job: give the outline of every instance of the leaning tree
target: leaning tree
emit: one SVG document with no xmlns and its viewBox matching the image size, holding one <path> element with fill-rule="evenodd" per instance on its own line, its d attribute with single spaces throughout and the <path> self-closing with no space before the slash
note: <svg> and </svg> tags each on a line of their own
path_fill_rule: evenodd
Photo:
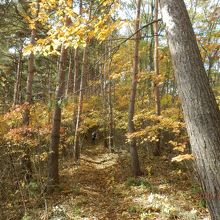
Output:
<svg viewBox="0 0 220 220">
<path fill-rule="evenodd" d="M 163 22 L 165 23 L 169 46 L 180 98 L 181 99 L 184 116 L 192 148 L 192 152 L 195 158 L 197 169 L 209 211 L 213 220 L 220 220 L 220 136 L 220 112 L 213 93 L 205 70 L 192 26 L 183 0 L 160 0 L 160 5 Z"/>
</svg>

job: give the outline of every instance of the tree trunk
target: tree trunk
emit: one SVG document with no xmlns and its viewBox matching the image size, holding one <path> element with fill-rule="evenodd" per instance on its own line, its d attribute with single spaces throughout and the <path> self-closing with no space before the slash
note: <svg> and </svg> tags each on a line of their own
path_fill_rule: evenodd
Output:
<svg viewBox="0 0 220 220">
<path fill-rule="evenodd" d="M 151 36 L 150 40 L 148 44 L 149 44 L 149 48 L 147 48 L 147 60 L 148 58 L 147 65 L 147 70 L 150 70 L 148 71 L 153 72 L 154 70 L 154 36 L 154 30 L 153 25 L 150 25 L 149 28 L 149 35 Z M 152 80 L 148 79 L 147 78 L 146 82 L 148 98 L 147 99 L 148 107 L 150 107 L 151 103 L 155 102 L 154 101 L 153 99 L 152 88 Z M 149 7 L 149 13 L 150 18 L 146 20 L 147 23 L 152 22 L 154 19 L 154 0 L 151 0 Z"/>
<path fill-rule="evenodd" d="M 109 86 L 108 102 L 109 107 L 108 105 L 109 109 L 109 140 L 108 147 L 109 145 L 109 150 L 112 151 L 114 142 L 113 141 L 113 114 L 112 99 L 112 84 L 110 81 Z"/>
<path fill-rule="evenodd" d="M 72 124 L 73 130 L 75 129 L 76 125 L 77 107 L 76 109 L 77 98 L 76 93 L 77 89 L 76 85 L 77 87 L 77 82 L 79 74 L 79 61 L 78 52 L 78 48 L 76 48 L 74 54 L 74 70 L 73 87 L 73 106 L 74 104 L 73 113 Z"/>
<path fill-rule="evenodd" d="M 80 88 L 79 97 L 77 113 L 76 127 L 75 129 L 74 146 L 74 157 L 75 161 L 78 161 L 80 157 L 80 152 L 79 135 L 79 130 L 78 132 L 81 122 L 81 115 L 83 107 L 83 96 L 84 80 L 86 72 L 87 58 L 87 45 L 84 49 L 83 54 L 83 59 L 81 75 Z"/>
<path fill-rule="evenodd" d="M 87 67 L 88 52 L 87 50 L 88 46 L 86 45 L 83 51 L 83 57 L 81 74 L 80 87 L 79 97 L 77 113 L 76 123 L 74 141 L 74 148 L 73 146 L 74 159 L 75 161 L 79 161 L 80 157 L 80 147 L 81 147 L 79 142 L 80 138 L 79 130 L 81 123 L 81 116 L 83 108 L 83 105 L 84 87 L 86 75 Z M 93 1 L 94 0 L 90 1 L 89 12 L 89 18 L 90 20 L 92 8 L 93 2 Z M 82 15 L 82 0 L 80 0 L 79 5 L 79 14 Z"/>
<path fill-rule="evenodd" d="M 77 119 L 77 109 L 79 108 L 76 108 L 77 98 L 76 93 L 77 89 L 77 85 L 79 73 L 79 50 L 77 47 L 74 52 L 74 70 L 73 87 L 73 106 L 74 104 L 73 112 L 72 125 L 73 131 L 76 127 Z M 79 3 L 79 14 L 81 17 L 82 13 L 82 0 L 80 0 Z M 75 140 L 74 138 L 73 147 L 73 153 L 74 155 L 74 150 Z"/>
<path fill-rule="evenodd" d="M 131 91 L 129 107 L 128 114 L 128 133 L 132 133 L 135 132 L 135 128 L 133 120 L 134 116 L 135 108 L 135 102 L 137 86 L 138 65 L 139 59 L 138 60 L 139 50 L 140 32 L 137 32 L 139 30 L 140 18 L 140 12 L 141 0 L 137 0 L 137 12 L 135 28 L 135 31 L 136 33 L 137 31 L 135 43 L 134 62 L 133 73 L 132 80 Z M 140 165 L 139 164 L 139 159 L 136 144 L 136 140 L 137 139 L 133 138 L 130 141 L 130 150 L 132 167 L 132 171 L 134 176 L 138 176 L 141 175 Z"/>
<path fill-rule="evenodd" d="M 33 80 L 35 68 L 34 63 L 35 57 L 32 51 L 31 53 L 28 60 L 28 72 L 26 88 L 26 94 L 25 101 L 27 105 L 24 110 L 23 115 L 23 124 L 24 126 L 28 126 L 30 122 L 30 104 L 31 104 L 33 100 L 32 95 L 32 90 Z M 21 161 L 22 169 L 24 170 L 25 174 L 25 178 L 27 182 L 31 182 L 30 181 L 32 177 L 32 166 L 30 149 L 28 149 L 28 146 L 25 146 L 24 151 L 24 155 L 22 156 Z M 36 27 L 35 28 L 31 30 L 31 34 L 30 43 L 33 45 L 35 45 L 36 32 Z M 40 5 L 38 0 L 36 2 L 36 17 L 37 19 L 38 15 L 40 8 L 39 9 Z M 37 22 L 35 20 L 35 27 L 36 25 L 37 27 Z"/>
<path fill-rule="evenodd" d="M 30 122 L 30 105 L 32 102 L 32 89 L 34 73 L 35 69 L 34 64 L 34 62 L 35 57 L 32 51 L 31 53 L 28 60 L 28 74 L 26 88 L 26 94 L 25 101 L 27 105 L 25 107 L 23 114 L 23 120 L 22 122 L 24 126 L 28 126 Z M 24 177 L 27 182 L 31 182 L 30 181 L 32 177 L 32 165 L 31 160 L 30 151 L 28 148 L 28 146 L 27 145 L 24 149 L 24 154 L 22 158 L 21 159 L 21 163 L 22 169 L 25 174 Z M 31 32 L 31 37 L 30 41 L 33 46 L 35 44 L 36 30 L 36 29 L 32 29 Z"/>
<path fill-rule="evenodd" d="M 21 83 L 22 67 L 22 51 L 23 45 L 21 45 L 21 49 L 19 51 L 19 55 L 17 67 L 16 76 L 16 80 L 14 89 L 13 102 L 13 106 L 17 105 L 18 104 L 19 104 L 20 91 L 21 87 Z"/>
<path fill-rule="evenodd" d="M 158 77 L 160 75 L 159 68 L 159 53 L 158 46 L 159 48 L 158 30 L 158 21 L 154 23 L 154 40 L 155 44 L 154 49 L 154 69 L 155 75 Z M 161 115 L 160 95 L 160 92 L 158 84 L 154 82 L 154 95 L 155 99 L 156 115 L 159 116 Z M 161 151 L 160 136 L 160 130 L 158 130 L 157 133 L 158 133 L 157 136 L 156 147 L 154 153 L 155 156 L 157 156 L 161 155 Z M 158 0 L 155 0 L 155 20 L 158 20 L 158 12 L 159 4 Z"/>
<path fill-rule="evenodd" d="M 107 95 L 106 88 L 106 56 L 104 56 L 104 63 L 99 66 L 100 68 L 99 72 L 100 72 L 101 91 L 102 97 L 102 116 L 104 119 L 107 115 L 107 100 L 106 93 Z M 108 148 L 108 141 L 107 128 L 107 124 L 106 120 L 103 120 L 103 142 L 104 148 Z M 107 45 L 105 45 L 104 54 L 106 54 L 106 51 Z"/>
<path fill-rule="evenodd" d="M 28 73 L 26 89 L 26 94 L 25 101 L 27 105 L 24 111 L 23 116 L 23 124 L 25 125 L 29 125 L 30 119 L 30 109 L 29 111 L 30 106 L 29 106 L 32 102 L 32 89 L 34 73 L 35 69 L 34 64 L 34 55 L 32 51 L 31 53 L 28 60 Z M 33 46 L 35 43 L 36 31 L 35 29 L 32 29 L 31 34 L 31 39 L 30 41 Z"/>
<path fill-rule="evenodd" d="M 72 51 L 70 48 L 69 53 L 69 63 L 68 76 L 66 90 L 66 96 L 68 99 L 68 96 L 73 94 L 74 91 L 73 90 L 74 83 L 73 68 L 73 62 Z"/>
<path fill-rule="evenodd" d="M 154 37 L 153 38 L 154 34 L 154 30 L 153 25 L 150 25 L 150 29 L 151 35 L 152 36 L 150 41 L 149 56 L 149 63 L 150 71 L 153 71 L 154 70 L 154 66 L 153 53 Z M 154 11 L 154 5 L 153 0 L 151 2 L 151 9 L 152 17 L 151 21 L 155 20 L 154 19 L 154 15 L 153 17 Z"/>
<path fill-rule="evenodd" d="M 63 45 L 62 44 L 61 50 L 61 54 L 59 63 L 58 78 L 58 82 L 56 90 L 55 99 L 55 106 L 54 113 L 52 121 L 52 126 L 51 139 L 49 148 L 48 165 L 48 177 L 47 190 L 49 193 L 53 191 L 59 183 L 59 148 L 60 138 L 61 116 L 61 106 L 65 91 L 65 78 L 67 67 L 66 68 L 67 58 L 67 51 L 68 49 Z M 67 27 L 71 25 L 71 19 L 67 17 L 66 16 L 66 21 L 65 26 Z M 72 1 L 68 1 L 68 7 L 72 9 Z"/>
<path fill-rule="evenodd" d="M 211 215 L 212 220 L 220 220 L 220 214 L 220 160 L 220 112 L 213 93 L 209 84 L 209 81 L 206 72 L 204 68 L 194 32 L 183 0 L 160 0 L 160 4 L 163 20 L 166 25 L 166 29 L 168 36 L 169 47 L 175 72 L 179 94 L 181 101 L 191 145 L 202 187 L 204 191 L 204 195 Z"/>
<path fill-rule="evenodd" d="M 113 112 L 112 95 L 112 85 L 113 81 L 110 80 L 109 86 L 108 97 L 108 106 L 109 122 L 109 140 L 108 147 L 111 153 L 113 150 L 113 146 L 114 142 L 113 135 Z M 107 70 L 108 78 L 110 78 L 111 70 L 111 60 L 110 60 L 107 65 Z M 110 44 L 108 48 L 106 48 L 110 51 L 111 47 L 111 41 Z M 109 56 L 110 58 L 110 52 L 109 53 L 108 51 Z"/>
<path fill-rule="evenodd" d="M 61 117 L 61 106 L 64 94 L 65 84 L 66 65 L 67 53 L 67 49 L 63 46 L 62 46 L 59 66 L 58 77 L 58 84 L 56 89 L 55 106 L 52 125 L 51 139 L 49 148 L 48 165 L 48 192 L 53 191 L 56 186 L 59 182 L 59 171 L 58 167 L 59 155 L 59 145 L 60 137 Z"/>
</svg>

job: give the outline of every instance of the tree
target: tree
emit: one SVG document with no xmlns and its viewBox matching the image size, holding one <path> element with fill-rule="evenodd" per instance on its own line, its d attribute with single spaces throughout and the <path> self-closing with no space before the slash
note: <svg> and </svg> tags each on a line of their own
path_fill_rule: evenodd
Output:
<svg viewBox="0 0 220 220">
<path fill-rule="evenodd" d="M 32 102 L 32 88 L 34 73 L 35 70 L 34 65 L 34 55 L 32 51 L 28 59 L 28 74 L 26 88 L 26 95 L 25 100 L 27 104 L 30 105 Z M 23 116 L 23 124 L 25 125 L 29 125 L 30 119 L 30 115 L 29 106 L 27 106 L 25 109 Z M 31 31 L 31 44 L 33 44 L 35 43 L 36 31 L 37 30 L 33 29 Z"/>
<path fill-rule="evenodd" d="M 79 93 L 79 97 L 77 111 L 75 106 L 74 107 L 73 122 L 73 126 L 75 126 L 74 143 L 73 148 L 73 152 L 74 160 L 78 161 L 80 157 L 80 153 L 79 134 L 79 129 L 81 121 L 81 115 L 83 108 L 83 90 L 85 78 L 86 70 L 87 54 L 87 50 L 86 46 L 83 51 L 82 69 L 81 74 L 80 81 L 80 85 L 79 89 L 80 89 Z M 74 71 L 75 69 L 74 84 L 74 89 L 76 92 L 76 82 L 78 74 L 79 69 L 78 66 L 78 51 L 76 48 L 74 57 L 75 61 L 75 66 Z M 82 0 L 80 0 L 79 5 L 79 15 L 82 16 Z M 74 95 L 74 99 L 73 100 L 75 105 L 75 100 L 75 93 Z M 75 117 L 76 115 L 76 119 Z"/>
<path fill-rule="evenodd" d="M 60 138 L 61 116 L 61 107 L 62 101 L 64 97 L 65 85 L 66 66 L 67 58 L 67 50 L 68 50 L 63 44 L 61 48 L 61 53 L 60 57 L 58 75 L 58 82 L 56 90 L 55 99 L 55 106 L 52 124 L 52 128 L 50 145 L 49 149 L 48 166 L 48 192 L 53 191 L 56 186 L 59 182 L 59 166 L 58 168 L 59 160 L 59 146 Z M 71 20 L 66 15 L 66 21 L 65 25 L 66 27 L 70 26 L 71 22 Z M 68 5 L 69 8 L 73 7 L 72 6 L 72 2 L 70 1 Z"/>
<path fill-rule="evenodd" d="M 59 69 L 58 84 L 56 90 L 56 95 L 55 102 L 56 100 L 55 107 L 53 117 L 52 125 L 51 140 L 49 149 L 48 166 L 48 191 L 52 191 L 54 188 L 59 182 L 59 170 L 58 166 L 59 156 L 59 145 L 60 137 L 61 117 L 61 105 L 63 98 L 65 86 L 66 61 L 67 57 L 67 50 L 63 45 L 60 58 Z"/>
<path fill-rule="evenodd" d="M 109 137 L 108 146 L 110 151 L 112 151 L 112 149 L 114 145 L 114 141 L 113 136 L 114 136 L 113 131 L 113 111 L 112 96 L 112 82 L 110 81 L 109 85 L 108 98 L 108 102 L 109 118 Z M 108 66 L 108 72 L 110 72 L 110 64 L 112 63 L 109 63 Z"/>
<path fill-rule="evenodd" d="M 99 72 L 103 74 L 100 74 L 101 87 L 102 101 L 102 113 L 103 117 L 106 117 L 107 113 L 107 88 L 106 84 L 107 78 L 107 70 L 106 72 L 107 66 L 107 54 L 108 44 L 106 43 L 103 48 L 104 52 L 103 63 L 100 64 L 99 68 L 100 68 Z M 104 137 L 103 144 L 105 148 L 108 148 L 108 144 L 109 144 L 107 140 L 108 140 L 107 129 L 107 123 L 105 119 L 103 122 L 103 135 Z"/>
<path fill-rule="evenodd" d="M 69 63 L 68 76 L 66 88 L 66 97 L 67 99 L 69 95 L 72 95 L 74 91 L 73 90 L 74 83 L 73 82 L 74 77 L 73 72 L 73 52 L 70 48 L 69 53 Z"/>
<path fill-rule="evenodd" d="M 157 0 L 155 2 L 155 19 L 157 22 L 154 23 L 154 44 L 155 42 L 154 49 L 154 69 L 156 77 L 160 76 L 159 65 L 159 48 L 158 50 L 159 45 L 158 32 L 158 13 L 159 1 Z M 161 115 L 161 111 L 160 96 L 160 91 L 159 87 L 158 82 L 154 82 L 154 89 L 155 101 L 156 115 L 159 116 Z M 153 155 L 158 156 L 161 154 L 160 137 L 160 131 L 158 128 L 158 132 L 156 144 L 156 148 Z"/>
<path fill-rule="evenodd" d="M 132 134 L 131 133 L 135 132 L 135 126 L 133 121 L 134 117 L 135 109 L 135 102 L 137 86 L 138 65 L 139 58 L 138 60 L 139 50 L 140 32 L 137 30 L 139 30 L 140 20 L 140 12 L 141 0 L 137 0 L 137 10 L 135 27 L 136 37 L 135 43 L 134 60 L 133 72 L 132 77 L 132 81 L 130 98 L 128 114 L 128 133 Z M 132 168 L 133 174 L 134 176 L 138 176 L 141 175 L 140 165 L 139 164 L 139 160 L 136 143 L 136 139 L 135 138 L 131 138 L 130 143 L 130 149 Z"/>
<path fill-rule="evenodd" d="M 18 51 L 18 59 L 16 73 L 16 79 L 14 89 L 13 102 L 13 106 L 17 105 L 18 103 L 19 105 L 20 97 L 21 84 L 22 68 L 22 53 L 23 43 L 21 40 L 21 45 Z"/>
<path fill-rule="evenodd" d="M 74 106 L 73 113 L 72 130 L 75 130 L 77 121 L 76 115 L 77 117 L 77 110 L 76 106 L 77 100 L 76 94 L 77 86 L 77 82 L 79 74 L 79 50 L 77 47 L 74 51 L 74 68 L 73 72 L 74 70 L 73 85 L 73 102 Z M 80 0 L 79 3 L 79 16 L 82 16 L 82 0 Z M 75 142 L 74 143 L 73 144 L 73 153 L 74 155 L 74 150 L 75 148 L 74 149 Z M 74 140 L 75 141 L 75 138 L 74 139 Z M 76 131 L 75 132 L 76 134 Z M 75 137 L 75 134 L 74 136 Z"/>
<path fill-rule="evenodd" d="M 34 63 L 35 57 L 33 52 L 31 52 L 28 59 L 28 72 L 26 88 L 26 93 L 25 102 L 29 105 L 33 102 L 32 101 L 32 93 L 33 79 L 35 70 Z M 37 22 L 34 22 L 33 28 L 31 24 L 30 23 L 31 31 L 31 36 L 30 41 L 31 45 L 35 45 L 36 41 L 35 39 L 36 37 L 36 28 Z M 29 125 L 30 119 L 30 113 L 29 106 L 28 106 L 27 106 L 23 114 L 23 124 L 25 125 Z M 34 14 L 37 19 L 39 11 L 40 4 L 39 6 L 39 1 L 36 1 L 36 12 L 32 14 Z"/>
<path fill-rule="evenodd" d="M 35 56 L 33 52 L 31 52 L 28 59 L 28 73 L 26 85 L 26 92 L 25 101 L 27 105 L 24 110 L 23 115 L 23 125 L 28 126 L 30 123 L 30 104 L 34 103 L 33 102 L 32 92 L 34 74 L 35 72 L 35 65 L 34 67 Z M 25 174 L 25 179 L 29 182 L 32 177 L 32 166 L 30 153 L 30 149 L 27 147 L 26 146 L 25 152 L 22 158 L 21 159 L 22 166 Z M 33 45 L 35 45 L 36 39 L 35 40 L 37 34 L 36 29 L 37 22 L 34 22 L 33 28 L 29 23 L 31 31 L 30 43 Z M 36 3 L 36 11 L 37 12 L 33 13 L 36 18 L 38 17 L 39 10 L 40 8 L 39 1 L 37 0 Z M 21 74 L 20 71 L 19 69 L 18 75 L 20 75 Z"/>
<path fill-rule="evenodd" d="M 79 135 L 79 130 L 81 122 L 81 116 L 83 108 L 83 91 L 86 72 L 86 67 L 88 55 L 87 48 L 87 46 L 86 46 L 83 51 L 83 56 L 82 67 L 80 83 L 80 88 L 78 104 L 77 114 L 76 125 L 75 131 L 74 144 L 74 158 L 77 162 L 80 158 L 80 152 Z"/>
<path fill-rule="evenodd" d="M 199 177 L 204 193 L 205 198 L 211 215 L 212 220 L 216 220 L 220 219 L 220 201 L 219 197 L 220 189 L 220 124 L 220 112 L 211 88 L 203 65 L 202 60 L 191 23 L 183 0 L 160 0 L 160 6 L 163 20 L 166 25 L 166 29 L 168 37 L 168 41 L 177 83 L 179 94 L 182 104 L 183 111 L 193 153 Z"/>
</svg>

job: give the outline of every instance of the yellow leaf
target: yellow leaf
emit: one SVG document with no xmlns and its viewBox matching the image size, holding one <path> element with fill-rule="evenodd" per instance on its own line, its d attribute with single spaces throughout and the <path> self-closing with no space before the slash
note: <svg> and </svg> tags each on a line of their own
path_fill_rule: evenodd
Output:
<svg viewBox="0 0 220 220">
<path fill-rule="evenodd" d="M 192 154 L 186 154 L 182 155 L 179 155 L 173 158 L 172 157 L 172 162 L 180 162 L 184 160 L 193 160 L 194 158 Z"/>
</svg>

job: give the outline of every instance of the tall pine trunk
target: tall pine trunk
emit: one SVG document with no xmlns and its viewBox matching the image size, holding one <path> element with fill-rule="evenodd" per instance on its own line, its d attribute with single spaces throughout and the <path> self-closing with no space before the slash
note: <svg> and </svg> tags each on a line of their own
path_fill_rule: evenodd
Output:
<svg viewBox="0 0 220 220">
<path fill-rule="evenodd" d="M 159 51 L 158 46 L 159 48 L 158 29 L 159 31 L 158 25 L 158 21 L 154 23 L 154 71 L 157 78 L 160 74 L 159 69 Z M 155 103 L 156 115 L 159 116 L 161 115 L 161 110 L 160 97 L 160 93 L 159 86 L 157 82 L 154 82 L 154 91 Z M 160 130 L 158 129 L 157 133 L 156 149 L 155 147 L 154 155 L 157 156 L 161 155 L 161 143 L 160 138 L 161 140 Z M 155 0 L 155 20 L 158 20 L 158 12 L 159 4 L 158 0 Z"/>
<path fill-rule="evenodd" d="M 220 164 L 220 112 L 211 88 L 203 65 L 202 60 L 193 29 L 183 0 L 160 0 L 160 4 L 163 20 L 166 25 L 166 29 L 168 37 L 169 46 L 178 87 L 179 95 L 181 99 L 185 120 L 195 161 L 207 204 L 212 220 L 219 220 L 220 218 Z"/>
<path fill-rule="evenodd" d="M 138 57 L 139 53 L 139 46 L 140 36 L 140 32 L 137 32 L 139 30 L 140 20 L 140 14 L 141 0 L 137 0 L 137 11 L 135 27 L 135 31 L 136 33 L 137 31 L 135 43 L 134 60 L 134 65 L 133 70 L 132 81 L 131 90 L 129 107 L 128 114 L 128 133 L 132 133 L 135 132 L 135 126 L 133 121 L 135 110 L 135 104 L 137 85 L 138 65 L 139 61 Z M 133 137 L 130 141 L 130 148 L 132 171 L 134 176 L 138 176 L 141 175 L 140 165 L 139 164 L 139 160 L 136 143 L 136 139 L 134 138 Z"/>
<path fill-rule="evenodd" d="M 69 51 L 69 60 L 68 75 L 67 81 L 66 92 L 66 97 L 67 99 L 70 94 L 70 96 L 72 95 L 74 91 L 73 90 L 74 83 L 73 68 L 73 57 L 72 55 L 73 53 L 71 49 Z"/>
<path fill-rule="evenodd" d="M 76 48 L 74 52 L 74 69 L 73 86 L 73 103 L 74 107 L 73 109 L 72 126 L 73 130 L 75 129 L 76 125 L 77 107 L 76 109 L 77 98 L 77 94 L 76 96 L 77 90 L 77 85 L 79 73 L 79 57 L 78 48 Z"/>
<path fill-rule="evenodd" d="M 23 124 L 25 125 L 29 125 L 30 121 L 30 109 L 29 111 L 30 106 L 29 106 L 32 102 L 32 89 L 34 73 L 35 69 L 34 64 L 34 55 L 32 51 L 28 59 L 28 74 L 26 88 L 26 94 L 25 101 L 27 105 L 24 111 L 23 116 Z M 35 43 L 36 33 L 36 29 L 32 29 L 31 32 L 31 39 L 30 41 L 33 46 Z"/>
<path fill-rule="evenodd" d="M 14 89 L 13 102 L 13 106 L 18 105 L 16 104 L 20 104 L 20 98 L 19 100 L 20 96 L 21 83 L 22 67 L 22 51 L 23 45 L 21 45 L 21 47 L 19 51 L 19 55 L 18 60 L 16 74 L 16 79 Z"/>
<path fill-rule="evenodd" d="M 76 125 L 75 129 L 74 146 L 74 157 L 75 161 L 78 161 L 80 157 L 80 145 L 79 141 L 80 137 L 79 130 L 81 122 L 81 115 L 83 108 L 83 96 L 84 90 L 83 92 L 84 86 L 84 82 L 86 73 L 87 57 L 87 46 L 84 48 L 83 55 L 82 69 L 81 73 L 80 88 L 78 104 L 77 112 Z"/>
<path fill-rule="evenodd" d="M 61 107 L 64 96 L 65 90 L 65 79 L 66 71 L 68 67 L 66 66 L 67 60 L 67 51 L 68 49 L 63 45 L 62 44 L 61 50 L 61 54 L 59 62 L 58 77 L 58 82 L 55 95 L 55 107 L 52 122 L 52 128 L 50 144 L 49 148 L 48 163 L 48 177 L 47 190 L 49 193 L 53 191 L 59 183 L 59 150 L 60 138 L 61 116 Z M 66 16 L 66 21 L 65 26 L 68 27 L 70 26 L 72 22 L 70 18 Z M 71 10 L 72 6 L 72 1 L 68 1 L 68 6 Z"/>
<path fill-rule="evenodd" d="M 35 69 L 34 63 L 35 59 L 33 52 L 32 51 L 28 59 L 28 73 L 26 85 L 26 90 L 25 103 L 26 105 L 23 114 L 22 122 L 24 126 L 28 126 L 30 122 L 30 105 L 32 104 L 33 100 L 32 95 L 32 91 L 33 81 Z M 30 181 L 32 177 L 32 165 L 31 161 L 30 148 L 29 150 L 28 146 L 24 146 L 24 153 L 21 159 L 21 163 L 22 169 L 24 173 L 24 177 L 27 182 L 31 182 Z M 32 29 L 31 32 L 30 44 L 35 45 L 36 31 L 36 29 Z M 39 3 L 37 0 L 37 13 L 36 17 L 38 16 L 39 8 Z M 35 24 L 36 26 L 36 21 Z"/>
<path fill-rule="evenodd" d="M 104 47 L 104 58 L 103 62 L 100 66 L 100 71 L 99 69 L 100 75 L 101 86 L 102 102 L 102 116 L 104 119 L 107 115 L 107 87 L 106 83 L 107 77 L 106 78 L 107 74 L 106 72 L 107 60 L 106 56 L 107 52 L 107 44 L 105 44 Z M 103 120 L 103 142 L 104 148 L 108 148 L 108 140 L 107 125 L 107 121 L 105 120 Z"/>
<path fill-rule="evenodd" d="M 113 149 L 114 143 L 113 134 L 114 136 L 113 131 L 113 111 L 112 96 L 112 82 L 110 82 L 109 86 L 108 101 L 109 118 L 109 144 L 108 142 L 109 150 L 112 151 Z"/>
<path fill-rule="evenodd" d="M 154 47 L 154 29 L 153 25 L 150 25 L 150 33 L 151 37 L 149 51 L 149 67 L 150 71 L 153 71 L 154 69 L 153 51 Z M 151 0 L 151 17 L 152 15 L 151 21 L 155 20 L 154 19 L 154 4 L 153 0 Z"/>
<path fill-rule="evenodd" d="M 114 121 L 113 116 L 113 109 L 112 92 L 112 87 L 113 81 L 110 80 L 108 92 L 108 103 L 109 125 L 109 139 L 108 144 L 110 152 L 114 151 L 113 150 L 114 142 L 114 137 L 113 139 L 114 134 L 113 129 L 114 131 L 113 126 Z M 110 59 L 107 63 L 107 70 L 108 78 L 110 78 L 111 70 L 111 61 Z M 111 49 L 111 44 L 112 46 L 111 40 L 107 48 L 108 50 L 109 57 L 111 57 L 110 51 Z"/>
<path fill-rule="evenodd" d="M 75 130 L 74 143 L 73 150 L 74 156 L 74 160 L 78 162 L 80 158 L 80 153 L 81 147 L 79 142 L 80 140 L 80 135 L 79 130 L 81 123 L 81 116 L 83 109 L 83 104 L 85 80 L 86 79 L 87 69 L 88 49 L 88 45 L 86 45 L 83 51 L 83 56 L 81 73 L 80 86 L 79 96 L 78 103 L 77 113 Z M 93 0 L 90 1 L 89 12 L 89 19 L 91 18 L 92 8 L 94 2 L 93 3 Z M 80 0 L 79 5 L 79 14 L 82 15 L 82 9 L 83 11 L 82 4 L 82 0 Z"/>
<path fill-rule="evenodd" d="M 63 46 L 62 46 L 60 59 L 58 75 L 58 84 L 56 89 L 55 102 L 55 107 L 52 122 L 52 126 L 51 139 L 49 148 L 48 165 L 48 191 L 53 191 L 54 187 L 59 184 L 59 170 L 58 166 L 59 158 L 59 147 L 60 137 L 61 117 L 61 106 L 64 94 L 65 86 L 66 63 L 67 55 L 67 49 Z"/>
<path fill-rule="evenodd" d="M 72 126 L 72 131 L 76 133 L 74 133 L 73 148 L 73 155 L 75 158 L 75 138 L 76 134 L 77 118 L 77 113 L 78 109 L 77 104 L 77 94 L 76 96 L 77 90 L 77 85 L 79 74 L 79 50 L 77 47 L 74 52 L 74 70 L 73 87 L 73 103 L 74 107 L 73 109 Z M 79 15 L 82 16 L 82 0 L 80 0 L 79 3 Z"/>
</svg>

